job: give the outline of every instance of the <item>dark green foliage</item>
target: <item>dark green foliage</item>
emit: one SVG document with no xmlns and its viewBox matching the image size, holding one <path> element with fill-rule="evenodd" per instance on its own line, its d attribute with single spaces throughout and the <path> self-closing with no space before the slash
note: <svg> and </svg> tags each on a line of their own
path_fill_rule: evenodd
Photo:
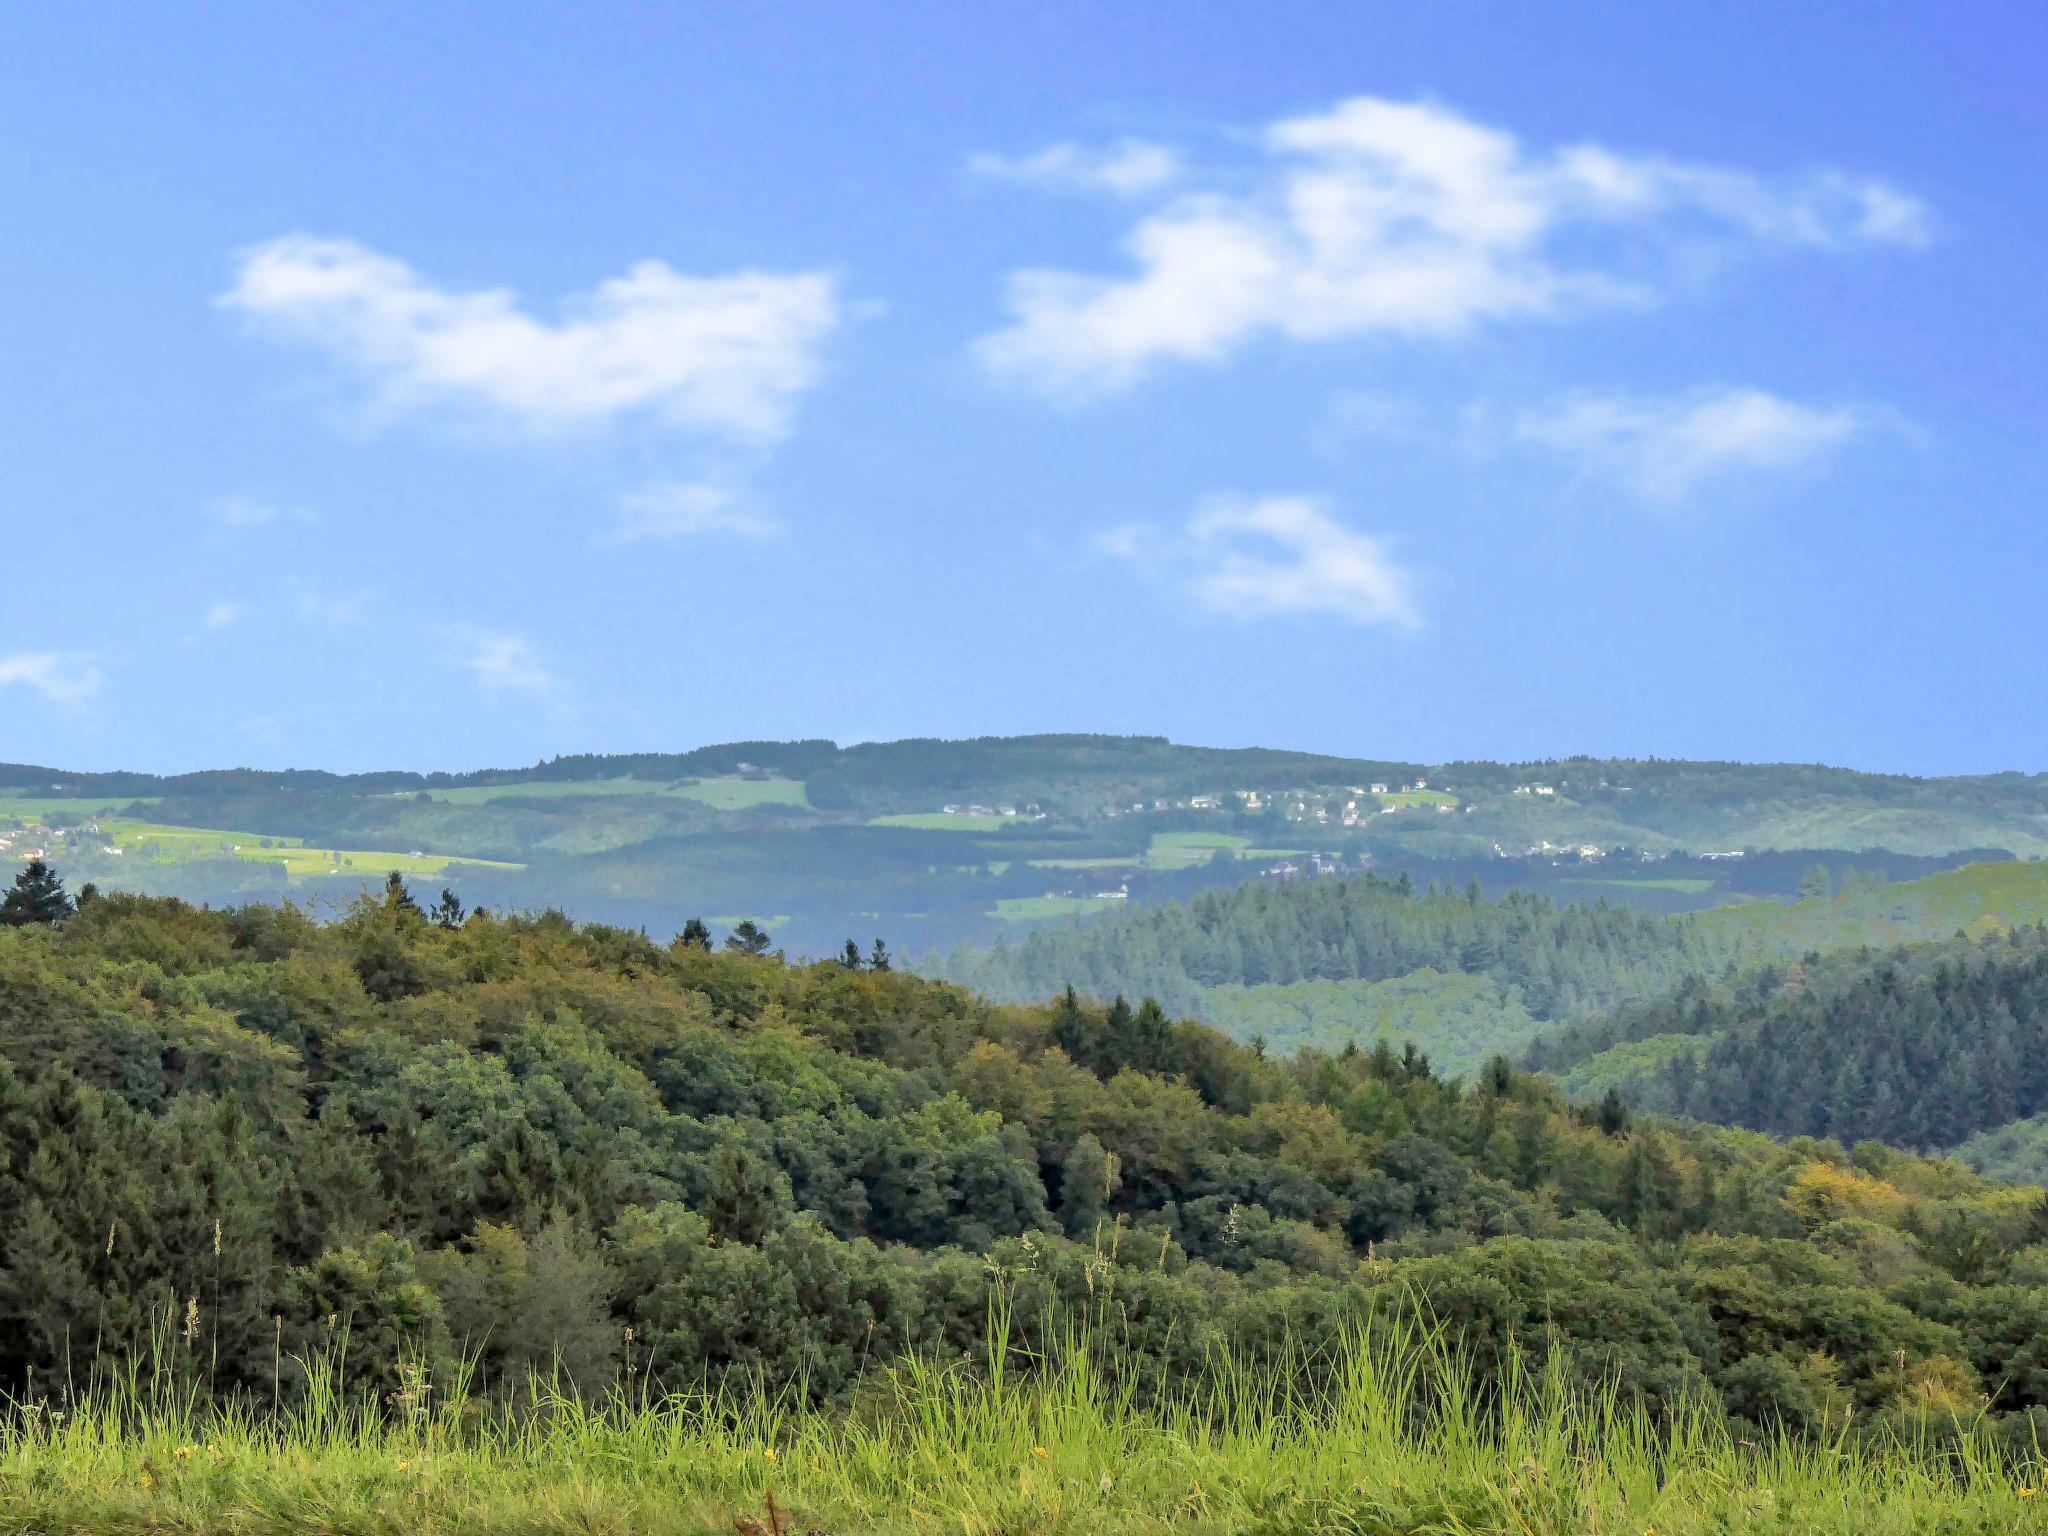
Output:
<svg viewBox="0 0 2048 1536">
<path fill-rule="evenodd" d="M 1994 935 L 1810 959 L 1795 969 L 1765 968 L 1716 985 L 1692 979 L 1653 1002 L 1629 1004 L 1540 1040 L 1529 1059 L 1589 1090 L 1600 1084 L 1641 1106 L 1779 1133 L 1940 1149 L 2048 1110 L 2048 927 L 2029 927 Z"/>
<path fill-rule="evenodd" d="M 958 951 L 924 968 L 1003 1001 L 1040 1000 L 1072 985 L 1088 996 L 1149 995 L 1184 1015 L 1201 1012 L 1208 988 L 1399 978 L 1427 969 L 1482 975 L 1516 989 L 1517 1005 L 1542 1020 L 1658 991 L 1686 975 L 1724 972 L 1756 947 L 1746 934 L 1600 904 L 1559 907 L 1544 896 L 1512 891 L 1495 903 L 1435 887 L 1419 895 L 1405 872 L 1393 882 L 1377 878 L 1250 884 L 1197 896 L 1187 904 L 1144 908 L 1093 923 L 1046 929 L 1013 946 Z"/>
<path fill-rule="evenodd" d="M 759 1379 L 842 1402 L 907 1350 L 953 1361 L 982 1351 L 992 1298 L 1007 1294 L 1027 1353 L 1079 1313 L 1116 1319 L 1102 1339 L 1158 1391 L 1229 1344 L 1314 1351 L 1360 1317 L 1395 1312 L 1449 1325 L 1486 1371 L 1557 1344 L 1584 1384 L 1609 1379 L 1659 1405 L 1702 1393 L 1741 1413 L 1839 1432 L 1844 1404 L 1875 1420 L 1982 1393 L 2011 1426 L 2048 1407 L 2048 1258 L 2041 1202 L 1881 1147 L 1781 1146 L 1747 1134 L 1617 1115 L 1590 1125 L 1552 1084 L 1491 1061 L 1470 1088 L 1439 1076 L 1412 1046 L 1266 1061 L 1144 998 L 1103 1008 L 1066 993 L 1050 1008 L 1003 1006 L 869 963 L 801 965 L 542 915 L 441 924 L 376 893 L 327 926 L 291 909 L 198 910 L 173 901 L 106 895 L 62 924 L 0 931 L 0 1389 L 84 1378 L 163 1348 L 197 1394 L 302 1392 L 306 1361 L 342 1349 L 350 1381 L 409 1413 L 456 1356 L 474 1357 L 489 1389 L 513 1395 L 557 1369 L 587 1393 L 629 1378 L 658 1392 Z"/>
<path fill-rule="evenodd" d="M 74 907 L 58 875 L 40 858 L 28 862 L 16 876 L 11 886 L 0 900 L 0 925 L 19 927 L 33 925 L 54 926 L 72 914 Z"/>
<path fill-rule="evenodd" d="M 751 919 L 742 919 L 724 941 L 727 951 L 750 956 L 758 956 L 766 953 L 772 943 L 771 936 Z"/>
</svg>

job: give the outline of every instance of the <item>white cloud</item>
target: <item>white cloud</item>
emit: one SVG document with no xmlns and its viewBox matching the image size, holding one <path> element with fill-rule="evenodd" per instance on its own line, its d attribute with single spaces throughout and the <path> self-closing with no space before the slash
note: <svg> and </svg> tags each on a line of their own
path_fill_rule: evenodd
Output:
<svg viewBox="0 0 2048 1536">
<path fill-rule="evenodd" d="M 215 519 L 229 528 L 254 528 L 285 522 L 306 525 L 318 523 L 318 516 L 309 510 L 246 497 L 228 497 L 217 503 L 212 510 Z"/>
<path fill-rule="evenodd" d="M 741 503 L 729 489 L 708 483 L 656 482 L 626 495 L 621 501 L 621 517 L 610 541 L 616 543 L 724 534 L 759 540 L 777 532 L 777 524 L 764 514 Z"/>
<path fill-rule="evenodd" d="M 1213 612 L 1245 619 L 1298 614 L 1330 616 L 1358 625 L 1418 626 L 1420 618 L 1412 597 L 1413 575 L 1393 561 L 1382 540 L 1346 528 L 1317 499 L 1295 496 L 1270 496 L 1248 501 L 1216 501 L 1203 508 L 1176 534 L 1134 526 L 1109 530 L 1097 542 L 1105 553 L 1174 575 L 1197 603 Z"/>
<path fill-rule="evenodd" d="M 234 603 L 222 602 L 213 605 L 208 611 L 204 619 L 205 627 L 210 630 L 224 629 L 237 621 L 241 615 L 242 609 Z"/>
<path fill-rule="evenodd" d="M 1810 407 L 1761 390 L 1729 388 L 1676 397 L 1580 394 L 1520 415 L 1513 424 L 1514 437 L 1567 460 L 1583 476 L 1605 480 L 1645 501 L 1668 504 L 1683 501 L 1703 488 L 1734 477 L 1795 470 L 1819 464 L 1874 423 L 1869 413 L 1852 407 Z"/>
<path fill-rule="evenodd" d="M 1306 341 L 1373 335 L 1445 338 L 1497 321 L 1560 316 L 1597 307 L 1652 304 L 1666 284 L 1644 250 L 1701 244 L 1828 248 L 1925 243 L 1927 211 L 1909 195 L 1882 182 L 1830 172 L 1783 178 L 1626 155 L 1596 145 L 1532 152 L 1511 135 L 1435 105 L 1359 97 L 1321 114 L 1274 123 L 1258 138 L 1256 162 L 1228 188 L 1220 181 L 1164 199 L 1125 235 L 1130 270 L 1112 277 L 1064 270 L 1024 270 L 1008 279 L 1009 325 L 979 343 L 991 369 L 1055 394 L 1082 395 L 1128 386 L 1160 363 L 1213 361 L 1263 335 Z"/>
<path fill-rule="evenodd" d="M 750 440 L 770 440 L 784 432 L 796 398 L 816 381 L 822 344 L 841 318 L 836 280 L 828 273 L 744 271 L 717 277 L 693 277 L 650 259 L 564 303 L 560 319 L 536 318 L 505 288 L 457 291 L 435 287 L 406 264 L 351 241 L 292 235 L 246 250 L 223 304 L 261 321 L 280 335 L 324 349 L 362 374 L 386 411 L 445 406 L 472 407 L 528 428 L 553 429 L 593 425 L 641 412 L 678 426 Z"/>
<path fill-rule="evenodd" d="M 80 704 L 101 686 L 103 676 L 87 657 L 59 652 L 20 652 L 0 657 L 0 687 L 20 685 L 40 693 L 53 703 L 68 706 Z"/>
<path fill-rule="evenodd" d="M 1126 137 L 1102 148 L 1063 142 L 1025 156 L 978 155 L 969 160 L 970 173 L 989 179 L 1020 183 L 1048 189 L 1104 192 L 1119 196 L 1134 196 L 1159 189 L 1178 178 L 1182 170 L 1179 158 L 1169 147 Z"/>
<path fill-rule="evenodd" d="M 559 679 L 541 663 L 532 645 L 521 637 L 509 633 L 470 632 L 463 661 L 481 686 L 490 691 L 527 693 L 539 695 L 552 694 L 560 687 Z"/>
</svg>

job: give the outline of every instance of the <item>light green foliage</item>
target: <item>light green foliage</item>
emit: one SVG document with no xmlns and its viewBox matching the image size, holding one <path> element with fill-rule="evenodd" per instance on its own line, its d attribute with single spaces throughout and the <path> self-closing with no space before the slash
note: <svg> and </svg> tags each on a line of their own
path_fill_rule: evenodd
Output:
<svg viewBox="0 0 2048 1536">
<path fill-rule="evenodd" d="M 1572 1398 L 1557 1371 L 1516 1377 L 1499 1396 L 1481 1391 L 1465 1359 L 1404 1329 L 1350 1333 L 1320 1364 L 1321 1384 L 1303 1389 L 1252 1349 L 1221 1356 L 1153 1407 L 1136 1407 L 1127 1383 L 1092 1357 L 1089 1334 L 1068 1335 L 1048 1372 L 1004 1351 L 982 1367 L 913 1363 L 851 1417 L 804 1411 L 767 1392 L 681 1399 L 579 1396 L 563 1376 L 535 1378 L 547 1412 L 512 1416 L 466 1400 L 460 1382 L 420 1375 L 376 1408 L 325 1397 L 275 1418 L 195 1412 L 176 1395 L 135 1387 L 68 1415 L 12 1414 L 0 1428 L 0 1532 L 290 1531 L 319 1536 L 402 1530 L 412 1536 L 608 1531 L 644 1533 L 855 1531 L 921 1536 L 1004 1531 L 1211 1536 L 1248 1531 L 1619 1533 L 1799 1532 L 1806 1536 L 2039 1531 L 2039 1470 L 2012 1467 L 1982 1432 L 1951 1435 L 1947 1455 L 1805 1443 L 1770 1432 L 1737 1433 L 1697 1410 L 1653 1420 L 1631 1406 Z M 1773 1399 L 1803 1390 L 1790 1367 L 1756 1375 Z"/>
<path fill-rule="evenodd" d="M 1958 1159 L 1985 1176 L 2017 1183 L 2048 1185 L 2048 1111 L 1971 1137 L 1953 1151 Z"/>
</svg>

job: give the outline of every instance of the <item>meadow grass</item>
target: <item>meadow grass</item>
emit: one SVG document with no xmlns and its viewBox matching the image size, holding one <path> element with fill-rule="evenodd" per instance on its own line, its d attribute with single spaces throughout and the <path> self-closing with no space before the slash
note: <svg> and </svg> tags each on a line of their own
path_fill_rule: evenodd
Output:
<svg viewBox="0 0 2048 1536">
<path fill-rule="evenodd" d="M 194 1397 L 144 1388 L 133 1374 L 68 1411 L 18 1402 L 0 1422 L 0 1533 L 299 1533 L 726 1532 L 762 1536 L 858 1531 L 919 1533 L 1332 1532 L 1349 1536 L 1778 1533 L 2036 1532 L 2048 1530 L 2048 1498 L 2036 1497 L 2038 1472 L 2003 1462 L 1972 1425 L 1933 1445 L 1741 1440 L 1704 1411 L 1651 1416 L 1608 1395 L 1575 1393 L 1561 1365 L 1483 1385 L 1435 1335 L 1359 1326 L 1327 1354 L 1218 1360 L 1141 1409 L 1135 1379 L 1095 1359 L 1085 1334 L 1066 1333 L 1056 1359 L 1025 1360 L 999 1320 L 986 1365 L 913 1359 L 897 1366 L 850 1410 L 805 1409 L 801 1384 L 656 1399 L 620 1390 L 593 1404 L 536 1379 L 518 1413 L 467 1401 L 459 1379 L 436 1397 L 423 1386 L 382 1404 L 344 1397 L 331 1363 L 312 1362 L 296 1406 L 201 1408 Z"/>
<path fill-rule="evenodd" d="M 1021 815 L 1004 816 L 998 813 L 983 814 L 934 812 L 894 814 L 869 818 L 868 826 L 906 828 L 918 830 L 955 831 L 967 832 L 995 830 L 1013 824 L 1028 823 L 1032 818 Z"/>
</svg>

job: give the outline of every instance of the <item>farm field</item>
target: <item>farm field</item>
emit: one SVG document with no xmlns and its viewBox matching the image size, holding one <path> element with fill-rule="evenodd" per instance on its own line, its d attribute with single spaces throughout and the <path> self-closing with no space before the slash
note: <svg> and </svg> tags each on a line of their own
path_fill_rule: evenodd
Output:
<svg viewBox="0 0 2048 1536">
<path fill-rule="evenodd" d="M 1385 805 L 1406 807 L 1442 805 L 1456 807 L 1461 803 L 1458 797 L 1444 792 L 1431 790 L 1394 791 L 1376 797 Z"/>
<path fill-rule="evenodd" d="M 1111 900 L 1088 897 L 1039 896 L 999 899 L 995 906 L 995 916 L 1006 921 L 1037 921 L 1102 912 L 1119 904 Z"/>
<path fill-rule="evenodd" d="M 1010 825 L 1029 822 L 1031 818 L 1021 815 L 1005 816 L 998 814 L 983 815 L 960 813 L 931 812 L 896 814 L 871 818 L 866 825 L 924 830 L 972 832 L 995 830 Z"/>
<path fill-rule="evenodd" d="M 99 798 L 72 798 L 48 796 L 0 796 L 0 817 L 42 822 L 53 816 L 66 823 L 79 819 L 96 817 L 137 804 L 156 804 L 162 797 L 154 796 Z"/>
<path fill-rule="evenodd" d="M 434 875 L 456 866 L 519 869 L 521 864 L 449 855 L 392 851 L 337 850 L 309 847 L 297 839 L 215 829 L 200 829 L 124 820 L 102 822 L 102 830 L 125 857 L 140 856 L 158 863 L 173 864 L 202 859 L 231 858 L 251 863 L 282 865 L 293 878 L 345 875 L 383 874 L 395 869 L 402 874 Z"/>
<path fill-rule="evenodd" d="M 671 796 L 694 800 L 723 811 L 770 804 L 807 806 L 803 782 L 789 779 L 753 780 L 734 775 L 670 782 L 626 777 L 594 780 L 536 780 L 490 785 L 476 785 L 395 792 L 393 798 L 408 799 L 424 793 L 436 802 L 458 805 L 478 805 L 500 800 L 581 798 L 597 796 Z"/>
</svg>

